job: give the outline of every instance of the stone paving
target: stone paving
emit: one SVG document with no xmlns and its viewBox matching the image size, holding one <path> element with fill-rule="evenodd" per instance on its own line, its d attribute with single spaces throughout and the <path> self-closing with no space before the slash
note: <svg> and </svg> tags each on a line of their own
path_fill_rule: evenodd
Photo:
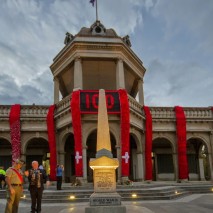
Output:
<svg viewBox="0 0 213 213">
<path fill-rule="evenodd" d="M 161 201 L 159 200 L 151 201 L 123 202 L 121 203 L 127 207 L 127 213 L 184 213 L 213 213 L 213 194 L 193 194 L 179 199 L 173 200 L 169 200 Z M 84 213 L 84 210 L 88 203 L 65 204 L 57 203 L 51 204 L 44 203 L 42 206 L 42 213 Z M 20 202 L 19 213 L 30 213 L 30 203 Z M 4 211 L 6 200 L 4 199 L 0 199 L 0 213 L 4 213 Z"/>
</svg>

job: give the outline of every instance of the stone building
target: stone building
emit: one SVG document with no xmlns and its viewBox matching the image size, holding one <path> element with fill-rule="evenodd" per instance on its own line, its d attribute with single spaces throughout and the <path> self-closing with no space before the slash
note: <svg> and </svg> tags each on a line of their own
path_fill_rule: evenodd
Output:
<svg viewBox="0 0 213 213">
<path fill-rule="evenodd" d="M 77 162 L 82 161 L 82 173 L 77 175 L 82 181 L 89 182 L 93 180 L 92 171 L 88 165 L 89 159 L 95 157 L 97 128 L 97 115 L 94 111 L 97 105 L 96 94 L 98 89 L 104 89 L 109 92 L 109 108 L 116 103 L 119 109 L 119 97 L 117 93 L 120 89 L 127 91 L 129 108 L 129 151 L 126 156 L 122 155 L 121 128 L 121 113 L 109 113 L 109 120 L 112 150 L 113 156 L 119 158 L 120 164 L 117 173 L 117 180 L 120 181 L 124 178 L 128 178 L 134 181 L 145 181 L 146 163 L 145 147 L 146 117 L 144 110 L 144 101 L 143 80 L 146 70 L 143 63 L 131 49 L 131 43 L 128 36 L 119 37 L 113 29 L 107 29 L 97 20 L 90 28 L 83 27 L 74 37 L 71 33 L 66 33 L 65 45 L 53 60 L 51 67 L 54 83 L 54 102 L 55 106 L 54 117 L 57 163 L 64 164 L 64 181 L 69 182 L 76 177 Z M 213 180 L 212 166 L 213 156 L 213 112 L 211 107 L 183 107 L 186 120 L 186 151 L 188 166 L 188 180 Z M 152 167 L 152 181 L 180 181 L 179 173 L 181 169 L 178 160 L 176 117 L 174 107 L 153 107 L 149 107 L 152 117 L 152 149 L 151 153 Z M 32 160 L 37 160 L 49 168 L 50 151 L 48 137 L 48 132 L 46 120 L 48 111 L 50 106 L 32 105 L 22 105 L 20 115 L 21 148 L 21 155 L 27 162 L 28 169 Z M 11 134 L 9 118 L 11 106 L 7 105 L 0 105 L 0 164 L 6 168 L 11 165 L 12 157 Z M 80 104 L 84 112 L 80 112 L 81 126 L 81 156 L 76 151 L 73 118 L 71 111 L 72 93 L 80 90 Z M 129 166 L 128 175 L 122 175 L 122 161 L 128 162 Z"/>
</svg>

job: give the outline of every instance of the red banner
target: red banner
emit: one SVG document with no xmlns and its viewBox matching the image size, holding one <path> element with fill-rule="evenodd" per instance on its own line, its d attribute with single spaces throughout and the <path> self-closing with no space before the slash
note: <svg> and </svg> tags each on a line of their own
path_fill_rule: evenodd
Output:
<svg viewBox="0 0 213 213">
<path fill-rule="evenodd" d="M 71 106 L 72 122 L 74 134 L 75 148 L 75 172 L 76 177 L 82 177 L 83 175 L 83 165 L 82 160 L 83 162 L 82 155 L 82 132 L 81 121 L 80 102 L 80 91 L 74 91 L 72 94 L 70 105 Z"/>
<path fill-rule="evenodd" d="M 151 156 L 152 150 L 152 116 L 149 107 L 145 106 L 143 107 L 145 114 L 146 118 L 145 129 L 146 127 L 145 134 L 145 180 L 152 180 L 152 154 Z"/>
<path fill-rule="evenodd" d="M 54 119 L 54 115 L 55 105 L 51 105 L 49 108 L 49 109 L 46 120 L 48 133 L 48 138 L 50 153 L 50 180 L 56 181 L 56 170 L 57 162 L 56 145 L 55 132 Z"/>
<path fill-rule="evenodd" d="M 121 119 L 121 154 L 122 158 L 121 171 L 122 176 L 127 177 L 129 176 L 129 140 L 130 134 L 129 136 L 130 128 L 130 116 L 129 107 L 128 96 L 126 90 L 122 89 L 120 89 L 119 91 L 118 89 L 120 101 L 121 116 L 120 121 Z"/>
<path fill-rule="evenodd" d="M 9 114 L 10 130 L 11 137 L 12 153 L 12 160 L 13 162 L 20 157 L 21 153 L 21 138 L 20 121 L 20 117 L 21 105 L 17 104 L 11 106 L 10 115 Z"/>
<path fill-rule="evenodd" d="M 187 155 L 186 146 L 186 120 L 184 112 L 182 107 L 178 106 L 175 107 L 176 119 L 176 124 L 177 138 L 178 156 L 179 174 L 179 179 L 188 179 L 188 174 L 189 176 L 188 169 Z"/>
</svg>

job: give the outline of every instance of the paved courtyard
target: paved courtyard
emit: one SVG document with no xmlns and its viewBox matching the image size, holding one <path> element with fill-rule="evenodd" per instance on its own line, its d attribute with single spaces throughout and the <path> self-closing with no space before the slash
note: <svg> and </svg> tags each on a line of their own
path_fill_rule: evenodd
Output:
<svg viewBox="0 0 213 213">
<path fill-rule="evenodd" d="M 179 199 L 174 200 L 158 201 L 152 201 L 122 202 L 127 208 L 127 213 L 162 213 L 213 213 L 213 194 L 193 194 Z M 88 203 L 65 204 L 56 203 L 52 204 L 43 203 L 42 206 L 42 213 L 83 213 L 86 206 L 88 206 Z M 30 213 L 30 203 L 21 202 L 20 204 L 19 213 Z M 0 199 L 0 213 L 4 213 L 4 211 L 6 200 L 4 199 Z"/>
</svg>

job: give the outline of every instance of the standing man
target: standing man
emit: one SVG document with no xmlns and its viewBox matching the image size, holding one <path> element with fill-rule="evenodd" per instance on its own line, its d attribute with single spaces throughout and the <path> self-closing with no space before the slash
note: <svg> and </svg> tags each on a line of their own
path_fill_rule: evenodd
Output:
<svg viewBox="0 0 213 213">
<path fill-rule="evenodd" d="M 58 163 L 56 170 L 57 184 L 57 190 L 61 190 L 62 182 L 62 176 L 64 168 L 63 165 L 59 165 Z"/>
<path fill-rule="evenodd" d="M 44 185 L 43 185 L 47 178 L 47 176 L 44 170 L 40 170 L 38 167 L 39 165 L 37 161 L 33 161 L 32 164 L 32 169 L 28 171 L 25 171 L 25 175 L 28 176 L 29 184 L 29 188 L 31 196 L 31 212 L 34 213 L 40 213 L 41 211 L 41 206 L 42 196 L 44 188 Z"/>
<path fill-rule="evenodd" d="M 20 198 L 23 193 L 23 173 L 21 169 L 25 162 L 23 160 L 17 159 L 14 163 L 12 167 L 8 168 L 6 172 L 6 176 L 5 180 L 7 184 L 7 202 L 5 210 L 5 213 L 18 213 L 18 210 Z"/>
</svg>

